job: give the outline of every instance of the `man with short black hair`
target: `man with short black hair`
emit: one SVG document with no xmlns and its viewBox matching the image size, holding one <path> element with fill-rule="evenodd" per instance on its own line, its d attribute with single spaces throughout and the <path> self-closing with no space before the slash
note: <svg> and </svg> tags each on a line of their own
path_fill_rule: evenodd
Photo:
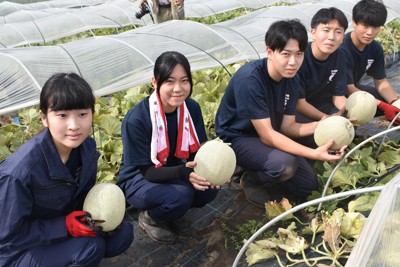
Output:
<svg viewBox="0 0 400 267">
<path fill-rule="evenodd" d="M 352 14 L 352 22 L 354 30 L 347 34 L 341 46 L 346 53 L 347 63 L 347 79 L 348 93 L 351 94 L 357 91 L 362 90 L 372 94 L 376 98 L 378 110 L 375 116 L 379 116 L 384 114 L 388 121 L 392 121 L 396 115 L 400 110 L 391 104 L 398 99 L 398 95 L 386 78 L 385 63 L 385 58 L 382 46 L 374 38 L 379 34 L 381 27 L 385 24 L 387 17 L 387 10 L 383 3 L 373 0 L 361 0 L 353 7 Z M 374 79 L 374 86 L 360 84 L 360 80 L 365 73 Z M 400 119 L 396 119 L 395 124 L 400 124 Z"/>
<path fill-rule="evenodd" d="M 325 117 L 333 114 L 340 115 L 344 114 L 347 90 L 346 78 L 346 61 L 344 51 L 338 49 L 343 41 L 348 24 L 347 18 L 342 11 L 334 7 L 319 9 L 311 21 L 311 31 L 312 41 L 308 43 L 305 53 L 304 61 L 298 73 L 304 90 L 300 95 L 297 106 L 297 110 L 301 113 L 296 115 L 296 120 L 303 122 L 318 121 Z"/>
<path fill-rule="evenodd" d="M 247 200 L 256 206 L 263 208 L 266 201 L 272 200 L 269 192 L 273 192 L 273 186 L 278 184 L 291 195 L 303 200 L 319 187 L 316 175 L 305 158 L 317 160 L 336 161 L 343 157 L 345 146 L 333 155 L 328 152 L 333 143 L 331 139 L 327 144 L 316 149 L 306 147 L 291 139 L 314 134 L 318 121 L 305 124 L 296 123 L 295 118 L 296 105 L 300 88 L 299 78 L 297 72 L 303 62 L 304 54 L 308 41 L 307 32 L 304 26 L 297 20 L 282 20 L 272 23 L 265 36 L 266 51 L 267 57 L 247 63 L 234 74 L 228 85 L 217 112 L 215 121 L 217 134 L 224 142 L 229 142 L 236 155 L 237 163 L 246 170 L 242 177 L 241 181 Z"/>
</svg>

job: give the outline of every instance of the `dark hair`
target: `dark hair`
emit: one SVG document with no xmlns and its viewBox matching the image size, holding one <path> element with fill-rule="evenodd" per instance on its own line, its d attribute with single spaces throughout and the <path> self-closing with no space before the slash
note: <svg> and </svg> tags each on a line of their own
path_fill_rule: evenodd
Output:
<svg viewBox="0 0 400 267">
<path fill-rule="evenodd" d="M 331 8 L 323 8 L 317 11 L 317 13 L 312 17 L 311 24 L 311 28 L 314 29 L 320 24 L 327 24 L 331 21 L 333 20 L 337 20 L 338 21 L 340 26 L 344 28 L 345 32 L 348 27 L 348 21 L 345 15 L 342 11 L 337 8 L 333 7 L 329 7 Z"/>
<path fill-rule="evenodd" d="M 94 113 L 95 99 L 91 86 L 81 77 L 75 73 L 55 73 L 45 82 L 40 95 L 40 110 L 46 115 L 49 109 L 54 111 L 78 109 L 85 109 L 90 108 Z"/>
<path fill-rule="evenodd" d="M 299 45 L 300 51 L 305 51 L 308 41 L 307 31 L 304 25 L 297 19 L 293 19 L 291 20 L 283 20 L 277 21 L 271 24 L 265 36 L 265 45 L 275 52 L 275 50 L 282 51 L 285 47 L 290 38 L 298 41 Z"/>
<path fill-rule="evenodd" d="M 168 51 L 161 54 L 156 60 L 154 67 L 154 76 L 157 82 L 157 90 L 160 90 L 161 85 L 169 78 L 174 69 L 176 65 L 181 64 L 185 70 L 189 80 L 191 86 L 191 90 L 189 96 L 191 95 L 192 91 L 193 84 L 191 71 L 190 64 L 187 58 L 182 54 L 178 52 L 174 51 Z"/>
<path fill-rule="evenodd" d="M 360 22 L 364 23 L 369 26 L 376 27 L 380 27 L 384 25 L 386 21 L 387 17 L 387 10 L 383 3 L 379 1 L 371 0 L 361 0 L 353 7 L 352 12 L 352 17 L 353 21 L 357 24 Z"/>
</svg>

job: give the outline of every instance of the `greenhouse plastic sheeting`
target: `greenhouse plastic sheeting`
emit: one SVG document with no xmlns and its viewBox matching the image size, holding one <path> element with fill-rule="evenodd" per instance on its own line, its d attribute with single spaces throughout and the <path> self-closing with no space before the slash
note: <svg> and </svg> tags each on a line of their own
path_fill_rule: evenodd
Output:
<svg viewBox="0 0 400 267">
<path fill-rule="evenodd" d="M 41 10 L 22 10 L 11 13 L 3 17 L 4 26 L 0 24 L 0 47 L 14 47 L 38 43 L 43 44 L 75 34 L 89 30 L 100 28 L 117 28 L 130 25 L 145 25 L 154 24 L 151 20 L 150 16 L 146 15 L 140 20 L 135 17 L 135 13 L 139 10 L 138 3 L 125 0 L 112 0 L 93 6 L 85 6 L 81 8 L 48 8 Z M 259 9 L 277 2 L 276 0 L 239 0 L 233 1 L 229 0 L 186 0 L 185 9 L 186 18 L 199 18 L 211 16 L 240 8 L 246 8 Z M 284 6 L 279 8 L 290 8 L 295 10 L 295 12 L 289 12 L 289 17 L 305 15 L 299 18 L 308 24 L 312 16 L 323 4 L 327 7 L 332 5 L 331 0 L 306 5 L 307 9 L 303 11 L 303 5 L 298 5 L 290 7 Z M 351 20 L 351 9 L 356 1 L 347 0 L 345 1 L 336 1 L 334 5 L 339 6 L 345 13 L 349 20 Z M 264 13 L 269 19 L 280 18 L 285 18 L 284 13 L 272 7 L 273 11 Z M 388 22 L 399 14 L 391 11 L 395 9 L 389 7 L 389 11 Z M 78 2 L 74 1 L 68 4 L 64 2 L 63 6 L 76 6 Z M 397 8 L 399 4 L 388 2 Z M 255 13 L 251 13 L 246 17 L 254 17 Z M 305 3 L 311 2 L 304 0 L 298 2 Z"/>
<path fill-rule="evenodd" d="M 350 267 L 360 266 L 367 267 L 396 267 L 400 265 L 400 192 L 400 173 L 385 185 L 369 216 L 345 266 Z"/>
<path fill-rule="evenodd" d="M 245 59 L 251 54 L 253 59 L 259 56 L 251 45 L 238 34 L 223 28 L 218 30 L 203 24 L 187 21 L 169 21 L 162 24 L 145 27 L 117 35 L 83 39 L 62 45 L 49 47 L 41 47 L 0 49 L 0 61 L 8 64 L 0 64 L 0 81 L 8 81 L 8 86 L 0 89 L 0 113 L 5 113 L 25 107 L 37 102 L 41 86 L 52 73 L 63 71 L 74 71 L 80 73 L 92 86 L 97 95 L 103 95 L 118 91 L 149 82 L 152 72 L 154 61 L 165 50 L 178 50 L 188 57 L 194 70 L 202 69 L 224 65 Z M 15 77 L 15 73 L 25 73 L 23 81 Z M 16 95 L 12 92 L 20 92 Z"/>
<path fill-rule="evenodd" d="M 5 1 L 0 3 L 0 16 L 5 16 L 12 13 L 16 11 L 27 10 L 40 10 L 48 8 L 76 7 L 91 6 L 101 4 L 107 0 L 55 0 L 53 1 L 46 1 L 29 4 L 22 4 L 11 2 Z"/>
<path fill-rule="evenodd" d="M 47 8 L 43 10 L 31 10 L 23 9 L 4 16 L 2 20 L 4 25 L 0 25 L 0 45 L 4 47 L 14 47 L 38 43 L 47 43 L 65 37 L 88 30 L 99 28 L 116 28 L 131 25 L 140 25 L 153 24 L 148 15 L 141 20 L 136 18 L 135 14 L 139 9 L 137 1 L 133 2 L 126 0 L 119 0 L 115 1 L 108 1 L 95 6 L 87 6 L 79 9 L 57 8 Z M 221 0 L 217 1 L 213 0 L 199 2 L 187 0 L 186 6 L 186 17 L 204 17 L 221 13 L 240 8 L 260 8 L 277 1 L 260 1 L 233 1 Z M 77 6 L 75 1 L 62 6 Z"/>
<path fill-rule="evenodd" d="M 187 20 L 171 21 L 159 24 L 152 24 L 126 32 L 121 34 L 89 38 L 55 46 L 0 49 L 0 86 L 0 114 L 8 113 L 37 103 L 41 87 L 47 78 L 56 72 L 71 71 L 77 72 L 87 79 L 98 96 L 105 95 L 149 82 L 152 74 L 152 70 L 155 59 L 163 52 L 169 50 L 175 50 L 179 51 L 187 56 L 194 71 L 219 66 L 224 66 L 242 60 L 251 60 L 265 56 L 264 36 L 266 31 L 272 23 L 279 19 L 296 18 L 300 19 L 309 30 L 311 18 L 318 8 L 330 6 L 341 6 L 346 15 L 350 17 L 352 6 L 342 1 L 338 0 L 311 4 L 305 3 L 292 6 L 279 6 L 260 9 L 243 16 L 221 23 L 208 25 Z M 399 15 L 391 9 L 388 21 Z M 29 29 L 22 33 L 28 36 Z"/>
<path fill-rule="evenodd" d="M 119 0 L 110 2 L 94 7 L 87 7 L 75 10 L 69 9 L 53 9 L 47 10 L 51 16 L 43 16 L 38 19 L 15 23 L 9 23 L 0 25 L 0 44 L 4 47 L 13 47 L 38 43 L 47 43 L 58 39 L 89 30 L 100 28 L 119 28 L 123 26 L 134 25 L 144 25 L 143 21 L 136 18 L 134 11 L 137 6 L 126 0 Z M 25 13 L 29 13 L 29 11 L 22 11 L 17 14 Z M 11 16 L 15 13 L 8 15 Z"/>
<path fill-rule="evenodd" d="M 151 20 L 149 15 L 145 15 L 142 20 L 136 18 L 135 13 L 139 11 L 138 2 L 134 2 L 126 0 L 118 0 L 114 1 L 108 1 L 95 6 L 85 6 L 81 8 L 48 8 L 40 10 L 36 10 L 32 6 L 32 10 L 26 9 L 21 9 L 25 6 L 19 4 L 20 10 L 10 13 L 0 19 L 0 45 L 4 47 L 13 47 L 38 43 L 46 43 L 84 31 L 99 28 L 116 28 L 131 25 L 141 25 L 154 24 Z M 251 8 L 255 9 L 263 7 L 276 2 L 278 0 L 254 0 L 250 1 L 212 0 L 205 1 L 187 0 L 185 7 L 185 13 L 186 17 L 198 18 L 205 17 L 241 8 Z M 79 6 L 76 1 L 65 3 L 61 6 L 70 7 Z M 39 8 L 43 5 L 34 7 Z"/>
</svg>

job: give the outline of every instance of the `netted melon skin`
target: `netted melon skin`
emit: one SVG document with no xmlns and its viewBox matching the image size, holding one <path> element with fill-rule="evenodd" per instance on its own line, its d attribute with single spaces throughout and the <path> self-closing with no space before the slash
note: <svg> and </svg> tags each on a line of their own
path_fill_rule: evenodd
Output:
<svg viewBox="0 0 400 267">
<path fill-rule="evenodd" d="M 207 179 L 212 185 L 217 186 L 224 184 L 229 181 L 233 174 L 236 166 L 236 156 L 232 148 L 227 144 L 217 140 L 212 140 L 203 144 L 198 151 L 194 159 L 196 165 L 194 168 L 194 172 L 198 175 Z"/>
<path fill-rule="evenodd" d="M 125 197 L 123 192 L 117 185 L 110 183 L 99 183 L 94 186 L 88 193 L 84 201 L 83 210 L 89 212 L 94 220 L 104 220 L 105 222 L 99 224 L 99 226 L 102 226 L 104 232 L 112 231 L 120 225 L 124 217 L 125 213 L 126 204 Z"/>
<path fill-rule="evenodd" d="M 319 122 L 315 130 L 314 135 L 314 140 L 318 146 L 322 146 L 326 144 L 331 138 L 335 141 L 329 150 L 338 150 L 345 145 L 349 145 L 353 141 L 355 133 L 354 127 L 350 121 L 346 118 L 341 116 L 331 116 Z"/>
</svg>

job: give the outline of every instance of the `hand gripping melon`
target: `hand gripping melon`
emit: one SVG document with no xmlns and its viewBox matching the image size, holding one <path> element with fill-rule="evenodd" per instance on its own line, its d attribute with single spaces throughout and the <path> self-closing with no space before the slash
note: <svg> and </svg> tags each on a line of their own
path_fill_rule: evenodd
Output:
<svg viewBox="0 0 400 267">
<path fill-rule="evenodd" d="M 361 125 L 368 123 L 372 120 L 375 115 L 377 109 L 377 105 L 375 97 L 371 94 L 367 92 L 363 91 L 357 91 L 349 96 L 346 102 L 345 107 L 347 111 L 347 118 L 354 118 L 358 119 L 353 123 Z"/>
<path fill-rule="evenodd" d="M 112 231 L 118 226 L 120 225 L 124 217 L 126 205 L 125 198 L 123 191 L 116 185 L 112 183 L 99 183 L 92 187 L 88 193 L 85 199 L 83 207 L 83 211 L 89 212 L 94 220 L 103 220 L 106 221 L 97 225 L 102 226 L 104 232 Z"/>
<path fill-rule="evenodd" d="M 203 144 L 197 152 L 194 161 L 196 162 L 196 166 L 194 168 L 194 172 L 198 175 L 207 179 L 212 185 L 217 186 L 224 184 L 229 181 L 233 174 L 236 166 L 236 156 L 233 150 L 229 145 L 225 143 L 220 140 L 212 140 Z"/>
<path fill-rule="evenodd" d="M 355 133 L 354 128 L 352 124 L 348 119 L 341 116 L 331 116 L 319 122 L 315 130 L 314 135 L 314 139 L 317 145 L 320 146 L 325 145 L 331 138 L 335 141 L 329 150 L 339 150 L 342 146 L 350 144 L 353 140 Z"/>
</svg>

